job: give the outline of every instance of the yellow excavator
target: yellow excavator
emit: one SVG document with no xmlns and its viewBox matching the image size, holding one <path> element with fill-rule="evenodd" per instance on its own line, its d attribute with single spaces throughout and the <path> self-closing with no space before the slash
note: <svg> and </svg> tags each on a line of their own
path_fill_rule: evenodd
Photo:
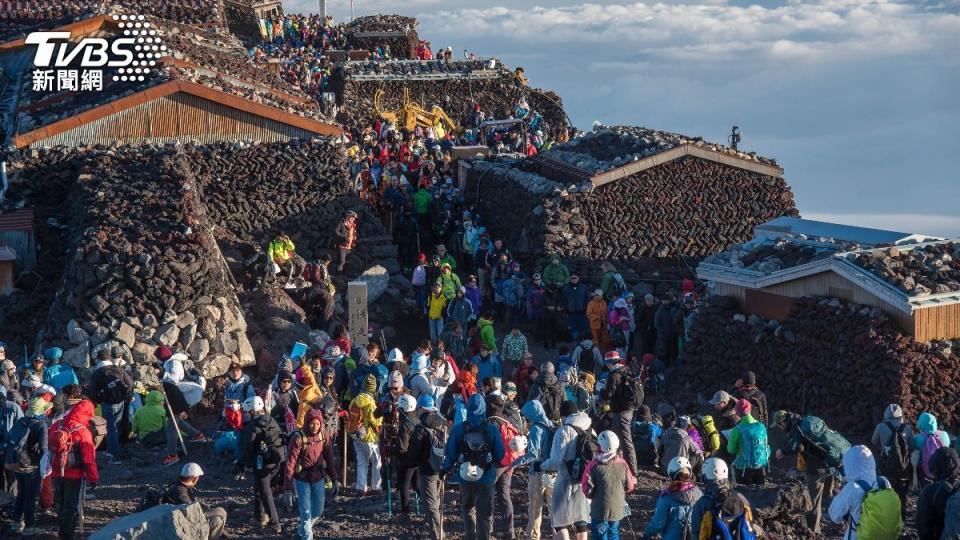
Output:
<svg viewBox="0 0 960 540">
<path fill-rule="evenodd" d="M 411 101 L 408 88 L 403 89 L 403 100 L 400 110 L 383 110 L 382 102 L 385 92 L 381 89 L 376 91 L 374 98 L 375 114 L 387 121 L 391 122 L 399 128 L 404 127 L 408 130 L 413 130 L 417 127 L 434 127 L 439 123 L 449 132 L 459 133 L 461 129 L 458 124 L 454 121 L 439 107 L 435 105 L 430 111 Z"/>
</svg>

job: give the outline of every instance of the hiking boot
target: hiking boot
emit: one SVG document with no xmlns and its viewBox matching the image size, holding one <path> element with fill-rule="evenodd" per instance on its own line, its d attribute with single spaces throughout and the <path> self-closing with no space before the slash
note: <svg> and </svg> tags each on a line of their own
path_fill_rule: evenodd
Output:
<svg viewBox="0 0 960 540">
<path fill-rule="evenodd" d="M 275 534 L 281 534 L 282 532 L 282 525 L 279 523 L 274 523 L 270 526 L 271 528 Z"/>
<path fill-rule="evenodd" d="M 164 457 L 162 461 L 162 465 L 167 466 L 177 463 L 180 459 L 177 454 L 172 454 L 174 455 L 169 455 Z"/>
<path fill-rule="evenodd" d="M 197 433 L 197 434 L 189 438 L 187 442 L 194 443 L 205 443 L 210 441 L 210 439 L 206 437 L 203 433 Z"/>
<path fill-rule="evenodd" d="M 9 531 L 12 534 L 18 534 L 22 533 L 25 529 L 24 530 L 25 525 L 23 521 L 15 522 L 10 524 Z"/>
<path fill-rule="evenodd" d="M 264 527 L 270 523 L 270 516 L 265 515 L 257 519 L 256 517 L 251 518 L 250 523 L 251 525 L 260 527 Z"/>
</svg>

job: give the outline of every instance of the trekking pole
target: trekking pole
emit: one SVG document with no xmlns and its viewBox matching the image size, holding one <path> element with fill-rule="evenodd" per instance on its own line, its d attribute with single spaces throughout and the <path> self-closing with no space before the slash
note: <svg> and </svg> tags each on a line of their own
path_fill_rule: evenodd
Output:
<svg viewBox="0 0 960 540">
<path fill-rule="evenodd" d="M 443 521 L 443 509 L 445 486 L 445 480 L 441 477 L 440 481 L 439 500 L 440 510 L 439 514 L 440 518 L 439 527 L 439 532 L 438 536 L 439 540 L 444 540 Z"/>
<path fill-rule="evenodd" d="M 349 485 L 347 480 L 348 466 L 347 458 L 348 454 L 348 438 L 345 429 L 342 429 L 343 439 L 343 485 L 345 486 Z"/>
<path fill-rule="evenodd" d="M 177 416 L 175 415 L 169 400 L 167 397 L 162 381 L 159 387 L 163 396 L 167 411 L 174 426 L 180 446 L 183 451 L 184 457 L 187 457 L 188 453 L 177 421 Z"/>
<path fill-rule="evenodd" d="M 386 466 L 387 502 L 388 515 L 392 517 L 392 493 L 391 484 L 392 468 L 389 459 Z"/>
</svg>

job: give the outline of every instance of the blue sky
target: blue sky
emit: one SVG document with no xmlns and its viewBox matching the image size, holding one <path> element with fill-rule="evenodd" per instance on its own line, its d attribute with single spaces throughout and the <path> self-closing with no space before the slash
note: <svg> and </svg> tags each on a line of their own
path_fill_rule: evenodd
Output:
<svg viewBox="0 0 960 540">
<path fill-rule="evenodd" d="M 608 124 L 637 124 L 723 142 L 733 123 L 742 127 L 742 148 L 776 158 L 785 169 L 803 216 L 906 231 L 960 237 L 960 53 L 960 0 L 913 2 L 862 0 L 787 1 L 755 3 L 733 0 L 579 2 L 568 0 L 414 0 L 378 2 L 355 0 L 356 14 L 397 13 L 418 17 L 420 35 L 436 47 L 450 45 L 459 53 L 466 48 L 483 56 L 497 56 L 510 66 L 523 66 L 533 85 L 557 91 L 576 125 L 587 130 L 595 120 Z M 349 0 L 327 0 L 328 10 L 339 22 L 349 18 Z M 311 0 L 283 0 L 288 11 L 316 11 L 317 2 Z"/>
</svg>

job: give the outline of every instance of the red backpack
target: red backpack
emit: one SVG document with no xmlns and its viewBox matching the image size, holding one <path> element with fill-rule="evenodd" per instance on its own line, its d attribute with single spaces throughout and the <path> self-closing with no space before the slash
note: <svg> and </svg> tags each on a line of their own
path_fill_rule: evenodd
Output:
<svg viewBox="0 0 960 540">
<path fill-rule="evenodd" d="M 489 419 L 496 424 L 500 433 L 505 451 L 502 459 L 500 465 L 505 467 L 512 465 L 515 459 L 519 458 L 522 454 L 513 452 L 509 446 L 512 439 L 520 434 L 516 427 L 507 420 L 496 416 L 494 416 Z"/>
<path fill-rule="evenodd" d="M 52 457 L 52 469 L 59 470 L 59 474 L 62 476 L 66 470 L 77 466 L 81 461 L 79 454 L 79 448 L 74 439 L 74 434 L 84 427 L 80 425 L 75 425 L 71 427 L 64 426 L 63 419 L 53 426 L 49 436 L 48 447 Z"/>
</svg>

